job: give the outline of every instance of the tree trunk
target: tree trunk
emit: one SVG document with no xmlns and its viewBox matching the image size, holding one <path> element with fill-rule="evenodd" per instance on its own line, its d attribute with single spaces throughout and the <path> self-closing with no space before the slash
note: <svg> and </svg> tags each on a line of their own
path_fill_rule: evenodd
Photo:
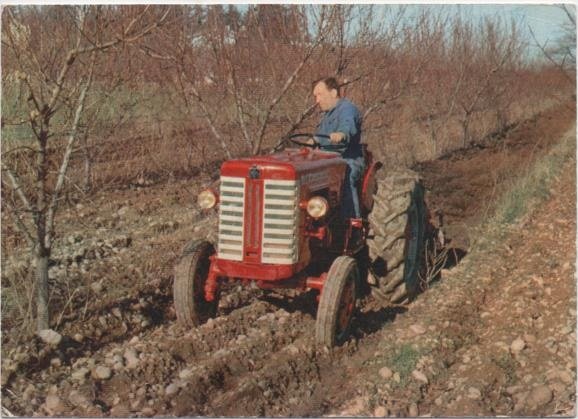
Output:
<svg viewBox="0 0 578 419">
<path fill-rule="evenodd" d="M 84 157 L 84 182 L 83 189 L 85 193 L 89 193 L 92 189 L 92 157 L 90 152 L 88 148 L 88 142 L 86 138 L 84 143 L 85 148 Z"/>
<path fill-rule="evenodd" d="M 50 317 L 48 299 L 48 269 L 49 253 L 51 253 L 40 244 L 35 255 L 36 263 L 36 275 L 37 297 L 37 329 L 38 331 L 50 328 Z"/>
<path fill-rule="evenodd" d="M 466 148 L 468 144 L 469 140 L 469 116 L 465 116 L 467 117 L 462 121 L 463 143 L 463 148 Z"/>
</svg>

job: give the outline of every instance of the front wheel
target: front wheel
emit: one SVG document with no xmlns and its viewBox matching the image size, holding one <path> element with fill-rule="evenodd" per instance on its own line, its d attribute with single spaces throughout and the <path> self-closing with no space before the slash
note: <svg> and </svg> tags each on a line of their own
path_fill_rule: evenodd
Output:
<svg viewBox="0 0 578 419">
<path fill-rule="evenodd" d="M 197 326 L 205 322 L 210 318 L 215 317 L 218 305 L 218 296 L 212 301 L 207 301 L 205 297 L 205 284 L 208 277 L 210 265 L 210 258 L 215 252 L 214 246 L 208 242 L 203 240 L 190 243 L 184 248 L 180 262 L 176 265 L 173 286 L 173 294 L 174 304 L 178 322 L 186 326 Z"/>
<path fill-rule="evenodd" d="M 322 291 L 317 313 L 316 328 L 316 343 L 321 346 L 331 347 L 343 343 L 349 334 L 352 318 L 355 310 L 357 294 L 357 288 L 356 286 L 359 281 L 359 273 L 356 261 L 352 258 L 347 256 L 340 256 L 332 264 L 326 278 Z"/>
</svg>

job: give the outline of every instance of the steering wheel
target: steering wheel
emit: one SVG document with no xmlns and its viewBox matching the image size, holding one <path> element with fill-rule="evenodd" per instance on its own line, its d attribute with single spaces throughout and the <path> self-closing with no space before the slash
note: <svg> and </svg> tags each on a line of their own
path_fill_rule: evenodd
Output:
<svg viewBox="0 0 578 419">
<path fill-rule="evenodd" d="M 314 136 L 325 138 L 331 138 L 327 135 L 323 134 L 300 133 L 299 133 L 289 135 L 288 140 L 292 143 L 301 146 L 303 146 L 313 148 L 319 148 L 320 144 L 315 140 Z M 306 137 L 314 140 L 314 144 L 311 144 L 297 140 L 295 139 L 301 137 Z"/>
<path fill-rule="evenodd" d="M 305 147 L 314 148 L 320 148 L 323 150 L 328 151 L 341 152 L 348 146 L 345 144 L 334 144 L 322 145 L 314 139 L 317 137 L 330 139 L 330 135 L 323 134 L 301 133 L 297 133 L 288 136 L 284 138 L 274 147 L 273 151 L 277 151 L 288 141 L 294 144 Z M 309 144 L 295 139 L 295 138 L 304 137 L 313 139 L 315 141 L 314 144 Z"/>
</svg>

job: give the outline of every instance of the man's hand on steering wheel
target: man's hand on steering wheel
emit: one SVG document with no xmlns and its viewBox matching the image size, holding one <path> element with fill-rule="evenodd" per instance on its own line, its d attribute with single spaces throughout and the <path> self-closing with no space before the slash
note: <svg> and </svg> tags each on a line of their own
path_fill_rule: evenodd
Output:
<svg viewBox="0 0 578 419">
<path fill-rule="evenodd" d="M 329 136 L 329 138 L 332 144 L 340 144 L 345 138 L 345 134 L 341 132 L 332 132 Z"/>
</svg>

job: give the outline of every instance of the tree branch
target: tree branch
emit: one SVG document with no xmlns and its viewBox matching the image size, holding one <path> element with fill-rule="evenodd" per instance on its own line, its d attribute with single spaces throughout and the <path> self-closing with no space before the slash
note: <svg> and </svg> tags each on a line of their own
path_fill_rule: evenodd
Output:
<svg viewBox="0 0 578 419">
<path fill-rule="evenodd" d="M 32 249 L 35 245 L 35 242 L 33 236 L 18 215 L 18 212 L 12 204 L 8 199 L 4 199 L 3 204 L 7 206 L 7 210 L 9 214 L 17 228 L 24 236 L 27 242 Z"/>
<path fill-rule="evenodd" d="M 572 15 L 572 14 L 569 9 L 568 9 L 566 4 L 562 4 L 562 5 L 558 6 L 563 9 L 563 10 L 566 14 L 569 20 L 574 27 L 575 30 L 576 24 L 575 15 Z"/>
<path fill-rule="evenodd" d="M 108 42 L 91 46 L 90 47 L 80 48 L 75 51 L 76 55 L 87 53 L 95 51 L 103 51 L 111 48 L 122 43 L 128 44 L 136 41 L 148 35 L 154 30 L 159 27 L 163 24 L 171 9 L 167 9 L 163 16 L 158 20 L 147 27 L 140 32 L 130 37 L 127 37 L 129 33 L 125 30 L 122 37 Z M 128 31 L 132 28 L 134 20 L 129 24 Z"/>
<path fill-rule="evenodd" d="M 261 148 L 265 130 L 268 124 L 270 116 L 272 111 L 296 79 L 298 75 L 317 47 L 324 39 L 323 30 L 323 21 L 320 26 L 320 34 L 314 43 L 309 48 L 300 63 L 286 81 L 283 87 L 279 93 L 271 102 L 267 109 L 256 139 L 255 144 L 254 142 L 252 153 L 257 154 Z"/>
<path fill-rule="evenodd" d="M 293 133 L 295 129 L 300 126 L 302 122 L 312 114 L 314 109 L 318 106 L 315 102 L 314 104 L 310 105 L 307 109 L 300 113 L 300 115 L 293 121 L 291 126 L 285 133 L 282 137 L 276 144 L 273 149 L 275 150 L 288 139 L 289 136 Z"/>
<path fill-rule="evenodd" d="M 34 210 L 30 202 L 26 196 L 23 190 L 21 181 L 18 177 L 11 169 L 7 167 L 4 161 L 2 161 L 2 170 L 6 172 L 10 181 L 13 190 L 16 192 L 28 212 L 34 213 Z"/>
<path fill-rule="evenodd" d="M 202 97 L 198 91 L 191 82 L 190 89 L 193 96 L 196 100 L 200 107 L 203 115 L 207 122 L 212 132 L 216 139 L 220 142 L 223 149 L 228 159 L 233 158 L 224 139 L 217 129 L 215 124 L 207 107 Z M 183 87 L 182 93 L 186 98 L 186 94 Z M 179 70 L 179 80 L 181 80 L 181 75 Z"/>
<path fill-rule="evenodd" d="M 559 69 L 564 76 L 570 83 L 574 83 L 576 80 L 569 76 L 567 72 L 561 63 L 557 62 L 547 51 L 545 47 L 546 43 L 543 46 L 539 43 L 535 34 L 531 27 L 529 26 L 529 30 L 531 35 L 535 42 L 535 43 L 544 55 L 555 67 Z"/>
<path fill-rule="evenodd" d="M 93 52 L 91 59 L 91 64 L 87 81 L 80 93 L 74 119 L 72 124 L 65 151 L 60 167 L 56 183 L 52 194 L 51 201 L 48 207 L 47 220 L 46 247 L 50 247 L 54 229 L 54 216 L 56 212 L 58 199 L 64 183 L 65 176 L 70 160 L 74 143 L 77 137 L 78 127 L 82 113 L 84 109 L 87 93 L 92 83 L 93 76 L 96 60 L 96 54 Z"/>
<path fill-rule="evenodd" d="M 250 150 L 252 145 L 250 137 L 248 133 L 245 121 L 244 115 L 244 111 L 242 103 L 240 96 L 235 69 L 232 62 L 230 57 L 225 50 L 225 57 L 229 71 L 230 80 L 231 80 L 233 94 L 236 108 L 237 118 L 240 125 L 243 136 L 248 147 Z"/>
</svg>

